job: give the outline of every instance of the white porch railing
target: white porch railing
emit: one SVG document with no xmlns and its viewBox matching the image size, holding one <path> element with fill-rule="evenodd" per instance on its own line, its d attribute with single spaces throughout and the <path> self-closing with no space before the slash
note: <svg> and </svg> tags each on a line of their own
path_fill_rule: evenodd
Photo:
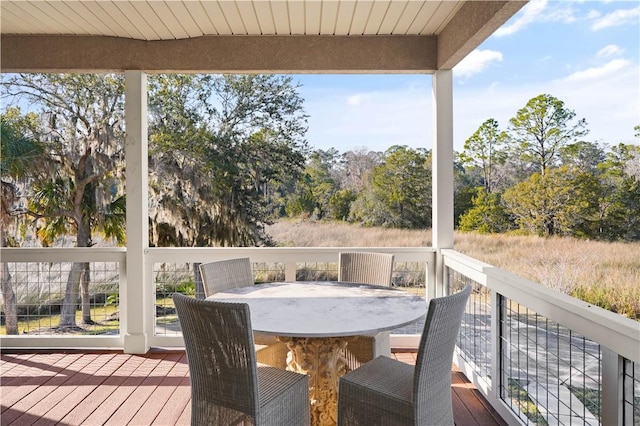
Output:
<svg viewBox="0 0 640 426">
<path fill-rule="evenodd" d="M 142 283 L 134 283 L 127 280 L 126 249 L 118 248 L 2 248 L 0 266 L 8 266 L 12 286 L 22 289 L 18 302 L 35 325 L 36 331 L 22 327 L 17 335 L 1 336 L 2 348 L 85 348 L 122 349 L 128 328 L 127 307 L 131 305 L 144 312 L 146 345 L 164 347 L 183 346 L 181 333 L 167 333 L 157 322 L 155 297 L 158 285 L 159 273 L 166 274 L 165 269 L 171 270 L 172 281 L 180 280 L 179 274 L 188 274 L 193 280 L 192 264 L 236 257 L 250 257 L 254 266 L 267 265 L 277 265 L 281 280 L 295 280 L 297 271 L 306 266 L 311 270 L 324 269 L 337 273 L 338 252 L 350 250 L 391 252 L 395 254 L 396 265 L 411 263 L 416 264 L 417 272 L 422 271 L 422 286 L 426 282 L 435 283 L 435 251 L 430 248 L 286 248 L 150 248 L 146 250 L 144 267 L 149 281 Z M 75 262 L 89 262 L 92 273 L 91 282 L 110 280 L 118 295 L 119 331 L 108 335 L 58 334 L 52 331 L 56 326 L 48 319 L 56 313 L 42 312 L 36 297 L 53 300 L 52 306 L 60 305 L 70 267 Z M 399 347 L 416 347 L 419 335 L 405 335 L 397 337 L 394 343 Z M 141 294 L 147 295 L 146 301 L 127 299 L 127 286 L 138 285 L 143 287 Z M 402 275 L 403 271 L 396 269 L 395 276 Z M 104 275 L 105 270 L 110 271 L 108 280 Z M 107 294 L 103 294 L 101 300 L 106 299 Z"/>
<path fill-rule="evenodd" d="M 436 280 L 436 252 L 430 248 L 385 248 L 151 248 L 146 250 L 144 266 L 148 282 L 140 283 L 127 282 L 126 249 L 93 248 L 89 249 L 2 249 L 0 266 L 9 265 L 13 280 L 23 279 L 29 288 L 44 291 L 51 286 L 51 269 L 58 271 L 58 286 L 65 285 L 67 265 L 77 262 L 89 262 L 92 269 L 102 270 L 114 280 L 119 292 L 119 332 L 115 334 L 83 336 L 29 334 L 1 337 L 0 344 L 3 348 L 122 348 L 127 329 L 126 306 L 138 306 L 144 312 L 146 337 L 148 346 L 182 346 L 180 332 L 171 333 L 158 322 L 156 299 L 159 273 L 181 269 L 188 273 L 193 264 L 226 258 L 248 256 L 254 264 L 277 265 L 268 267 L 287 280 L 294 280 L 304 267 L 331 273 L 336 271 L 338 251 L 355 250 L 394 252 L 397 264 L 414 263 L 424 266 L 429 295 L 450 293 L 469 281 L 476 288 L 466 312 L 454 361 L 475 384 L 500 414 L 512 424 L 572 424 L 640 425 L 640 323 L 540 286 L 534 283 L 451 250 L 442 250 L 445 275 L 444 280 Z M 393 347 L 417 347 L 419 334 L 391 336 Z M 147 302 L 125 299 L 129 285 L 142 285 Z M 92 276 L 92 282 L 102 279 Z"/>
<path fill-rule="evenodd" d="M 41 312 L 39 308 L 40 303 L 34 299 L 49 298 L 48 304 L 55 306 L 56 301 L 62 298 L 71 266 L 75 262 L 88 262 L 94 274 L 96 270 L 107 271 L 116 293 L 119 291 L 120 311 L 124 310 L 127 302 L 122 296 L 127 284 L 126 277 L 126 248 L 2 248 L 0 255 L 0 268 L 2 268 L 2 280 L 10 280 L 10 284 L 16 293 L 18 305 L 25 308 L 26 313 L 18 312 L 20 316 L 31 318 L 37 327 L 55 326 L 48 321 L 54 312 Z M 85 348 L 122 349 L 124 342 L 121 333 L 88 336 L 63 334 L 31 334 L 23 327 L 18 329 L 19 335 L 1 336 L 0 343 L 1 348 Z M 121 317 L 119 326 L 120 330 L 126 329 L 126 317 Z M 4 312 L 4 299 L 1 306 Z"/>
<path fill-rule="evenodd" d="M 560 425 L 640 425 L 640 323 L 536 284 L 520 277 L 451 250 L 442 250 L 447 275 L 446 284 L 448 293 L 467 283 L 474 283 L 475 290 L 466 311 L 454 361 L 476 385 L 501 415 L 512 423 Z"/>
<path fill-rule="evenodd" d="M 399 264 L 414 263 L 426 273 L 426 282 L 435 282 L 435 251 L 430 248 L 403 248 L 373 247 L 311 248 L 288 247 L 284 248 L 192 248 L 188 249 L 176 248 L 149 248 L 146 254 L 147 276 L 158 277 L 157 265 L 169 265 L 201 263 L 237 257 L 249 257 L 254 267 L 254 274 L 261 264 L 271 265 L 270 269 L 275 267 L 285 281 L 295 281 L 301 269 L 305 268 L 316 272 L 324 277 L 334 272 L 337 278 L 337 268 L 338 252 L 343 251 L 377 251 L 394 253 L 396 269 L 393 276 L 402 272 L 398 270 Z M 150 346 L 183 346 L 181 334 L 156 326 L 153 331 L 148 333 Z M 419 335 L 410 335 L 392 336 L 392 345 L 408 347 L 417 347 Z M 156 287 L 151 281 L 147 290 L 150 294 L 154 294 Z M 151 311 L 147 317 L 148 322 L 153 323 L 155 312 Z"/>
</svg>

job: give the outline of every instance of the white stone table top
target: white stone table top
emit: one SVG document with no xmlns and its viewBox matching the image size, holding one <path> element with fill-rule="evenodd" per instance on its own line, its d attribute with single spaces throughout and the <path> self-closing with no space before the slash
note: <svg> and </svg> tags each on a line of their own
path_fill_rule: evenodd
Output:
<svg viewBox="0 0 640 426">
<path fill-rule="evenodd" d="M 427 305 L 425 299 L 397 289 L 370 285 L 333 282 L 300 282 L 295 282 L 262 284 L 223 291 L 210 296 L 209 300 L 246 303 L 250 306 L 252 330 L 272 335 L 295 337 L 332 337 L 371 334 L 400 327 L 416 321 L 426 314 Z"/>
</svg>

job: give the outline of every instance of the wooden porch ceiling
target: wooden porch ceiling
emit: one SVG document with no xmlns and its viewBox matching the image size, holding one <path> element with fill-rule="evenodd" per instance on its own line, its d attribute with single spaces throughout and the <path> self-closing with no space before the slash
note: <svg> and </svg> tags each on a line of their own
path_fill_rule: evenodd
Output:
<svg viewBox="0 0 640 426">
<path fill-rule="evenodd" d="M 153 72 L 310 72 L 318 73 L 359 72 L 371 73 L 398 72 L 430 73 L 440 69 L 451 69 L 527 3 L 522 0 L 493 1 L 419 0 L 236 0 L 145 1 L 5 0 L 0 3 L 1 55 L 1 72 L 100 72 L 132 69 Z"/>
</svg>

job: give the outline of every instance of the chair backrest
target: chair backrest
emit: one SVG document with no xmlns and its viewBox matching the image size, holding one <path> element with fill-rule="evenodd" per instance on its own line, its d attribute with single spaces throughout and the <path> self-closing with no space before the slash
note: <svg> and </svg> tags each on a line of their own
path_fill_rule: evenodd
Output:
<svg viewBox="0 0 640 426">
<path fill-rule="evenodd" d="M 344 282 L 360 283 L 385 286 L 391 286 L 391 282 L 394 262 L 394 254 L 367 252 L 340 252 L 339 257 L 338 280 Z"/>
<path fill-rule="evenodd" d="M 218 292 L 239 287 L 249 286 L 254 284 L 254 280 L 250 260 L 247 256 L 246 258 L 237 258 L 200 264 L 200 270 L 203 281 L 205 296 L 208 297 Z"/>
<path fill-rule="evenodd" d="M 463 315 L 472 287 L 468 285 L 459 292 L 451 295 L 432 299 L 429 304 L 424 328 L 419 345 L 414 376 L 413 405 L 416 424 L 436 424 L 441 425 L 454 424 L 451 396 L 451 369 L 453 354 Z"/>
<path fill-rule="evenodd" d="M 192 407 L 192 424 L 236 424 L 241 418 L 255 423 L 259 406 L 256 362 L 249 308 L 246 303 L 231 303 L 201 300 L 175 293 L 173 299 L 181 326 L 188 360 L 191 383 Z"/>
</svg>

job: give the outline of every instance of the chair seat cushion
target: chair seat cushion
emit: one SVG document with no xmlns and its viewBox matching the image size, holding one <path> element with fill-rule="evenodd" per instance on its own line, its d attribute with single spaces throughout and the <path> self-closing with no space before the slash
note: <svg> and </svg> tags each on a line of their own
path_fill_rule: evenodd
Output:
<svg viewBox="0 0 640 426">
<path fill-rule="evenodd" d="M 386 357 L 381 356 L 342 377 L 339 383 L 339 398 L 338 409 L 345 412 L 339 414 L 339 418 L 344 419 L 343 425 L 392 425 L 412 424 L 414 413 L 412 405 L 412 395 L 414 371 L 412 366 Z"/>
<path fill-rule="evenodd" d="M 342 379 L 355 385 L 361 385 L 392 398 L 410 403 L 412 395 L 413 379 L 414 370 L 413 366 L 395 360 L 384 356 L 380 356 L 359 368 L 342 377 Z"/>
</svg>

